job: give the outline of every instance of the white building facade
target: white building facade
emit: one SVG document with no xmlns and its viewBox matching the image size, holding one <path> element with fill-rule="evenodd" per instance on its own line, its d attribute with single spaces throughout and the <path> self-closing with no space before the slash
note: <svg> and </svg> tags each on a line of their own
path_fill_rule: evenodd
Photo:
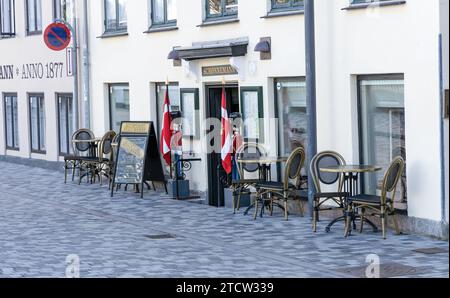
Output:
<svg viewBox="0 0 450 298">
<path fill-rule="evenodd" d="M 286 155 L 297 146 L 307 144 L 307 115 L 305 77 L 305 32 L 302 0 L 98 0 L 88 2 L 89 37 L 83 49 L 89 52 L 89 79 L 87 84 L 80 84 L 79 114 L 90 113 L 90 129 L 99 136 L 111 129 L 118 130 L 121 121 L 153 121 L 160 134 L 166 80 L 170 80 L 169 93 L 173 110 L 181 110 L 185 118 L 184 149 L 201 159 L 187 175 L 192 189 L 205 193 L 211 205 L 216 205 L 215 172 L 219 157 L 205 151 L 208 141 L 206 119 L 220 117 L 221 80 L 225 80 L 229 113 L 239 112 L 246 122 L 241 132 L 245 139 L 262 143 L 272 155 Z M 407 217 L 405 227 L 410 230 L 448 238 L 448 118 L 444 118 L 445 92 L 448 86 L 448 0 L 371 1 L 333 0 L 315 0 L 317 91 L 317 128 L 318 150 L 334 150 L 343 155 L 348 163 L 367 163 L 380 165 L 385 169 L 393 157 L 401 154 L 407 161 L 406 173 L 402 180 L 398 206 Z M 0 154 L 25 158 L 39 158 L 54 162 L 60 159 L 57 104 L 55 94 L 73 92 L 73 79 L 68 77 L 25 81 L 14 74 L 14 79 L 0 79 L 0 91 L 2 95 L 1 122 Z M 39 37 L 27 37 L 22 29 L 23 1 L 16 0 L 16 37 L 0 39 L 0 66 L 21 65 L 27 61 L 40 61 L 51 56 Z M 30 94 L 45 93 L 46 152 L 33 153 L 28 105 Z M 19 150 L 13 150 L 7 128 L 10 105 L 3 103 L 12 92 L 18 96 Z M 363 178 L 363 187 L 366 192 L 377 192 L 383 172 Z M 44 19 L 51 20 L 52 3 L 42 0 Z M 79 82 L 86 82 L 86 72 L 80 72 Z M 83 110 L 83 101 L 90 99 L 89 109 Z M 66 58 L 62 53 L 51 53 L 52 57 Z M 252 121 L 259 117 L 265 121 Z"/>
</svg>

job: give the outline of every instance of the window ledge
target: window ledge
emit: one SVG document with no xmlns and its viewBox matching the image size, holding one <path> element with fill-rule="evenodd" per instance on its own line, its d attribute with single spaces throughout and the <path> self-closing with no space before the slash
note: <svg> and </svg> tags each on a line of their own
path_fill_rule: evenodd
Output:
<svg viewBox="0 0 450 298">
<path fill-rule="evenodd" d="M 294 10 L 276 11 L 272 11 L 270 12 L 266 15 L 261 17 L 262 19 L 279 17 L 288 16 L 300 15 L 304 15 L 304 11 L 303 9 L 301 10 Z"/>
<path fill-rule="evenodd" d="M 118 31 L 114 32 L 105 32 L 100 36 L 96 38 L 102 38 L 100 39 L 107 38 L 111 38 L 116 37 L 127 36 L 129 35 L 127 31 Z"/>
<path fill-rule="evenodd" d="M 16 37 L 16 34 L 14 33 L 10 34 L 2 33 L 4 34 L 0 34 L 0 40 L 5 39 L 11 39 Z"/>
<path fill-rule="evenodd" d="M 42 31 L 35 31 L 33 32 L 28 32 L 27 31 L 26 36 L 35 36 L 42 35 Z"/>
<path fill-rule="evenodd" d="M 201 24 L 196 26 L 199 27 L 204 27 L 218 25 L 234 23 L 240 22 L 238 18 L 232 18 L 222 19 L 218 18 L 220 19 L 206 20 Z"/>
<path fill-rule="evenodd" d="M 9 151 L 20 152 L 20 148 L 6 147 L 6 150 Z"/>
<path fill-rule="evenodd" d="M 153 26 L 151 27 L 147 30 L 142 33 L 155 33 L 159 32 L 174 31 L 179 29 L 176 25 L 172 25 L 170 26 Z"/>
<path fill-rule="evenodd" d="M 381 7 L 386 6 L 401 5 L 406 4 L 406 0 L 395 0 L 391 1 L 376 2 L 366 3 L 356 4 L 352 4 L 349 6 L 341 9 L 344 10 L 349 10 L 364 9 L 372 7 Z"/>
</svg>

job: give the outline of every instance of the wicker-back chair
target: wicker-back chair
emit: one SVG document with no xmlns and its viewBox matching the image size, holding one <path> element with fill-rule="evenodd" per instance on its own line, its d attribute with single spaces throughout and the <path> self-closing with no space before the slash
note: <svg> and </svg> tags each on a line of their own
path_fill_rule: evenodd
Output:
<svg viewBox="0 0 450 298">
<path fill-rule="evenodd" d="M 386 239 L 387 229 L 387 217 L 392 215 L 397 235 L 401 233 L 397 219 L 394 205 L 397 186 L 400 179 L 403 173 L 405 165 L 405 162 L 403 158 L 399 156 L 392 161 L 384 176 L 381 191 L 381 196 L 373 195 L 367 195 L 363 194 L 349 197 L 348 199 L 347 220 L 345 233 L 346 237 L 351 233 L 351 223 L 355 210 L 360 210 L 361 221 L 360 232 L 362 234 L 365 218 L 369 209 L 372 212 L 368 216 L 377 216 L 381 218 L 382 233 L 383 239 Z"/>
<path fill-rule="evenodd" d="M 74 179 L 76 170 L 80 168 L 80 161 L 83 156 L 88 156 L 90 152 L 91 148 L 90 148 L 89 144 L 76 142 L 76 141 L 93 139 L 95 137 L 93 132 L 88 129 L 78 129 L 72 136 L 72 142 L 73 154 L 64 157 L 64 182 L 67 183 L 67 173 L 70 168 L 72 171 L 72 182 Z"/>
<path fill-rule="evenodd" d="M 303 207 L 301 202 L 301 198 L 308 197 L 305 191 L 301 189 L 302 176 L 301 171 L 304 165 L 305 159 L 305 150 L 301 147 L 297 147 L 290 155 L 286 163 L 285 169 L 284 180 L 283 182 L 276 182 L 268 181 L 257 183 L 256 187 L 257 189 L 257 199 L 255 203 L 255 208 L 254 219 L 256 219 L 258 212 L 258 204 L 262 203 L 262 208 L 266 207 L 266 201 L 270 202 L 271 215 L 273 213 L 274 201 L 281 201 L 285 204 L 283 205 L 285 219 L 288 220 L 288 200 L 294 200 L 298 202 L 301 215 L 303 217 Z"/>
<path fill-rule="evenodd" d="M 345 159 L 338 153 L 333 151 L 323 151 L 314 156 L 310 165 L 310 171 L 317 192 L 314 194 L 313 209 L 313 231 L 316 232 L 317 228 L 317 223 L 319 220 L 319 213 L 323 211 L 338 209 L 344 211 L 344 200 L 349 194 L 342 191 L 344 183 L 344 173 L 328 173 L 320 171 L 320 168 L 330 166 L 341 166 L 346 165 Z M 322 192 L 322 186 L 330 186 L 332 185 L 336 185 L 336 192 Z M 321 207 L 328 202 L 334 202 L 336 206 Z M 330 228 L 327 226 L 327 233 Z"/>
<path fill-rule="evenodd" d="M 232 181 L 231 188 L 233 192 L 233 212 L 236 213 L 236 210 L 240 209 L 241 196 L 244 194 L 251 194 L 250 187 L 254 187 L 257 183 L 262 181 L 261 176 L 258 178 L 249 179 L 244 177 L 247 175 L 258 172 L 260 174 L 261 165 L 254 163 L 240 163 L 239 160 L 242 159 L 249 159 L 253 158 L 257 159 L 266 155 L 267 154 L 265 148 L 261 144 L 255 143 L 245 143 L 240 147 L 236 150 L 234 158 L 237 165 L 238 170 L 239 174 L 239 179 L 233 179 Z"/>
</svg>

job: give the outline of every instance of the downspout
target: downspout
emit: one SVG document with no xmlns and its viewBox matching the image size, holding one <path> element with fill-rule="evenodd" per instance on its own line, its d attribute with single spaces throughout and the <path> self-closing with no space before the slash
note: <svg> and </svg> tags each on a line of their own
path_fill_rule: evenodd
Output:
<svg viewBox="0 0 450 298">
<path fill-rule="evenodd" d="M 84 19 L 83 26 L 83 32 L 84 36 L 83 41 L 83 51 L 82 55 L 83 63 L 82 77 L 83 83 L 83 100 L 82 104 L 83 108 L 83 127 L 90 129 L 91 125 L 90 114 L 90 62 L 89 39 L 89 29 L 88 0 L 83 0 L 83 15 Z"/>
<path fill-rule="evenodd" d="M 77 18 L 76 7 L 75 2 L 72 6 L 73 19 L 72 22 L 73 46 L 73 55 L 72 59 L 73 67 L 73 74 L 74 82 L 73 80 L 74 87 L 73 93 L 74 109 L 74 129 L 77 130 L 80 126 L 80 112 L 79 114 L 80 107 L 79 94 L 78 61 L 78 33 L 77 35 L 78 29 Z"/>
<path fill-rule="evenodd" d="M 441 179 L 441 223 L 445 225 L 446 223 L 446 193 L 445 184 L 446 180 L 445 169 L 445 135 L 444 130 L 445 121 L 443 116 L 444 112 L 444 107 L 443 103 L 444 97 L 444 87 L 443 64 L 443 39 L 442 34 L 439 34 L 439 79 L 440 105 L 439 103 L 440 111 L 440 142 L 441 144 L 440 149 L 441 169 L 440 173 Z"/>
<path fill-rule="evenodd" d="M 306 94 L 307 106 L 308 132 L 307 159 L 307 164 L 306 168 L 309 169 L 309 165 L 317 152 L 316 102 L 316 76 L 315 53 L 315 31 L 314 0 L 306 0 L 305 3 L 304 13 L 305 17 L 305 44 L 306 52 L 305 50 L 306 62 Z M 316 191 L 313 181 L 312 174 L 308 169 L 308 199 L 310 215 L 312 218 L 313 210 L 313 198 Z"/>
</svg>

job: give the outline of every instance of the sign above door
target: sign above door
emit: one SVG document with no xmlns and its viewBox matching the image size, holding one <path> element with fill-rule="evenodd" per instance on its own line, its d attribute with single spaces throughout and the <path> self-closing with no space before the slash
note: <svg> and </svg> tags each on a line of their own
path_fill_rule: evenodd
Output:
<svg viewBox="0 0 450 298">
<path fill-rule="evenodd" d="M 202 75 L 205 76 L 214 76 L 229 75 L 233 75 L 238 74 L 238 73 L 235 68 L 234 68 L 230 65 L 219 65 L 217 66 L 210 66 L 202 67 Z"/>
</svg>

